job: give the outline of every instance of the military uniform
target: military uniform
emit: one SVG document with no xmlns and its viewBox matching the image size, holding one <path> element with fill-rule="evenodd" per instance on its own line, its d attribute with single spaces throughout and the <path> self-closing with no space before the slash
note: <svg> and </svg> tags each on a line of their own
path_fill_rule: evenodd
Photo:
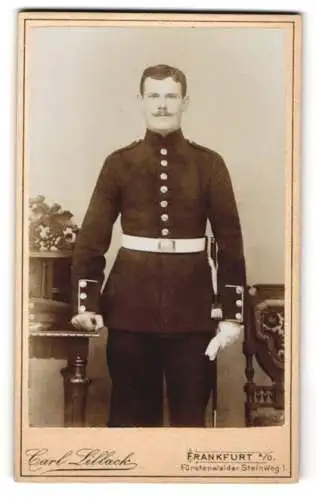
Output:
<svg viewBox="0 0 316 500">
<path fill-rule="evenodd" d="M 242 321 L 243 299 L 243 288 L 246 280 L 241 227 L 229 173 L 221 156 L 216 152 L 198 145 L 185 139 L 180 129 L 164 137 L 147 129 L 144 139 L 136 142 L 111 154 L 106 160 L 100 174 L 78 236 L 73 257 L 73 279 L 75 312 L 91 311 L 100 312 L 110 333 L 108 352 L 112 353 L 109 360 L 109 367 L 113 365 L 113 356 L 121 356 L 111 339 L 125 338 L 127 358 L 120 363 L 127 363 L 133 336 L 127 334 L 134 332 L 138 339 L 162 339 L 170 341 L 163 355 L 156 344 L 152 356 L 147 352 L 143 359 L 153 359 L 159 355 L 164 359 L 173 342 L 185 338 L 189 345 L 187 353 L 193 352 L 194 340 L 203 338 L 200 350 L 209 341 L 215 326 L 210 312 L 214 303 L 211 271 L 208 260 L 206 247 L 196 251 L 190 251 L 190 241 L 203 241 L 208 219 L 218 246 L 218 293 L 224 319 Z M 123 234 L 135 238 L 141 249 L 121 247 L 104 288 L 100 294 L 104 278 L 105 254 L 110 245 L 113 225 L 120 213 Z M 146 241 L 158 246 L 156 251 L 146 249 Z M 189 362 L 191 356 L 182 352 L 181 357 Z M 155 402 L 153 398 L 147 412 L 151 412 Z M 130 366 L 129 377 L 134 373 L 136 367 Z M 181 252 L 181 240 L 187 246 Z M 180 356 L 175 351 L 174 360 Z M 179 243 L 180 250 L 175 251 Z"/>
</svg>

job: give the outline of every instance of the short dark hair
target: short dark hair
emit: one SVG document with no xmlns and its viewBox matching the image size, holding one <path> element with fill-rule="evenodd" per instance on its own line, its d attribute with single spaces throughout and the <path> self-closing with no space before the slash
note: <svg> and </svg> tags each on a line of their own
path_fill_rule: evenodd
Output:
<svg viewBox="0 0 316 500">
<path fill-rule="evenodd" d="M 143 72 L 140 82 L 140 94 L 143 95 L 144 91 L 144 84 L 145 80 L 149 77 L 160 80 L 170 77 L 176 82 L 179 82 L 181 85 L 182 97 L 186 96 L 187 88 L 187 82 L 185 74 L 180 70 L 178 68 L 163 64 L 147 67 Z"/>
</svg>

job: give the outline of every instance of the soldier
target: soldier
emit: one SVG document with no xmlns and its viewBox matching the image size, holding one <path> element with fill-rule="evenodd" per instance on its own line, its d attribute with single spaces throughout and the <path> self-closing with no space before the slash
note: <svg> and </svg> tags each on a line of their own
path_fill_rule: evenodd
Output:
<svg viewBox="0 0 316 500">
<path fill-rule="evenodd" d="M 182 71 L 165 64 L 146 68 L 141 78 L 139 100 L 147 127 L 144 138 L 114 152 L 106 159 L 98 179 L 75 246 L 72 271 L 75 303 L 75 313 L 72 322 L 75 327 L 92 330 L 106 325 L 108 329 L 107 362 L 112 383 L 111 404 L 108 426 L 163 426 L 163 386 L 165 380 L 171 426 L 205 426 L 205 412 L 212 384 L 211 359 L 215 358 L 218 350 L 239 337 L 243 320 L 243 292 L 246 280 L 241 227 L 229 173 L 221 156 L 217 153 L 187 140 L 181 130 L 182 115 L 189 103 L 186 78 Z M 218 295 L 222 318 L 213 318 L 214 288 L 212 284 L 212 270 L 209 264 L 205 233 L 208 219 L 218 247 Z M 113 224 L 121 213 L 122 241 L 115 262 L 104 287 L 105 254 L 110 246 Z"/>
</svg>

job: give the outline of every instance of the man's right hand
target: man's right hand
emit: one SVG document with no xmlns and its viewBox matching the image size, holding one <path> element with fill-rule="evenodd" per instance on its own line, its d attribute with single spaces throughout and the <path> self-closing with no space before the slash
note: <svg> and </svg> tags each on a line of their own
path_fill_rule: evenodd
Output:
<svg viewBox="0 0 316 500">
<path fill-rule="evenodd" d="M 74 316 L 71 320 L 72 325 L 77 329 L 81 330 L 90 331 L 96 331 L 104 326 L 103 317 L 99 314 L 93 312 L 85 311 L 87 312 L 80 313 Z"/>
</svg>

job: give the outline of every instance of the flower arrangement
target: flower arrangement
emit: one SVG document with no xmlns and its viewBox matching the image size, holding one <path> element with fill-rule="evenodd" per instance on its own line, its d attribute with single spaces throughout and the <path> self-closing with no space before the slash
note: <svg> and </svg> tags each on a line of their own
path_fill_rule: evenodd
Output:
<svg viewBox="0 0 316 500">
<path fill-rule="evenodd" d="M 45 196 L 38 196 L 29 200 L 29 242 L 31 251 L 49 251 L 72 250 L 79 229 L 78 226 L 71 221 L 73 215 L 70 211 L 62 210 L 60 205 L 55 203 L 50 207 L 45 201 Z"/>
</svg>

